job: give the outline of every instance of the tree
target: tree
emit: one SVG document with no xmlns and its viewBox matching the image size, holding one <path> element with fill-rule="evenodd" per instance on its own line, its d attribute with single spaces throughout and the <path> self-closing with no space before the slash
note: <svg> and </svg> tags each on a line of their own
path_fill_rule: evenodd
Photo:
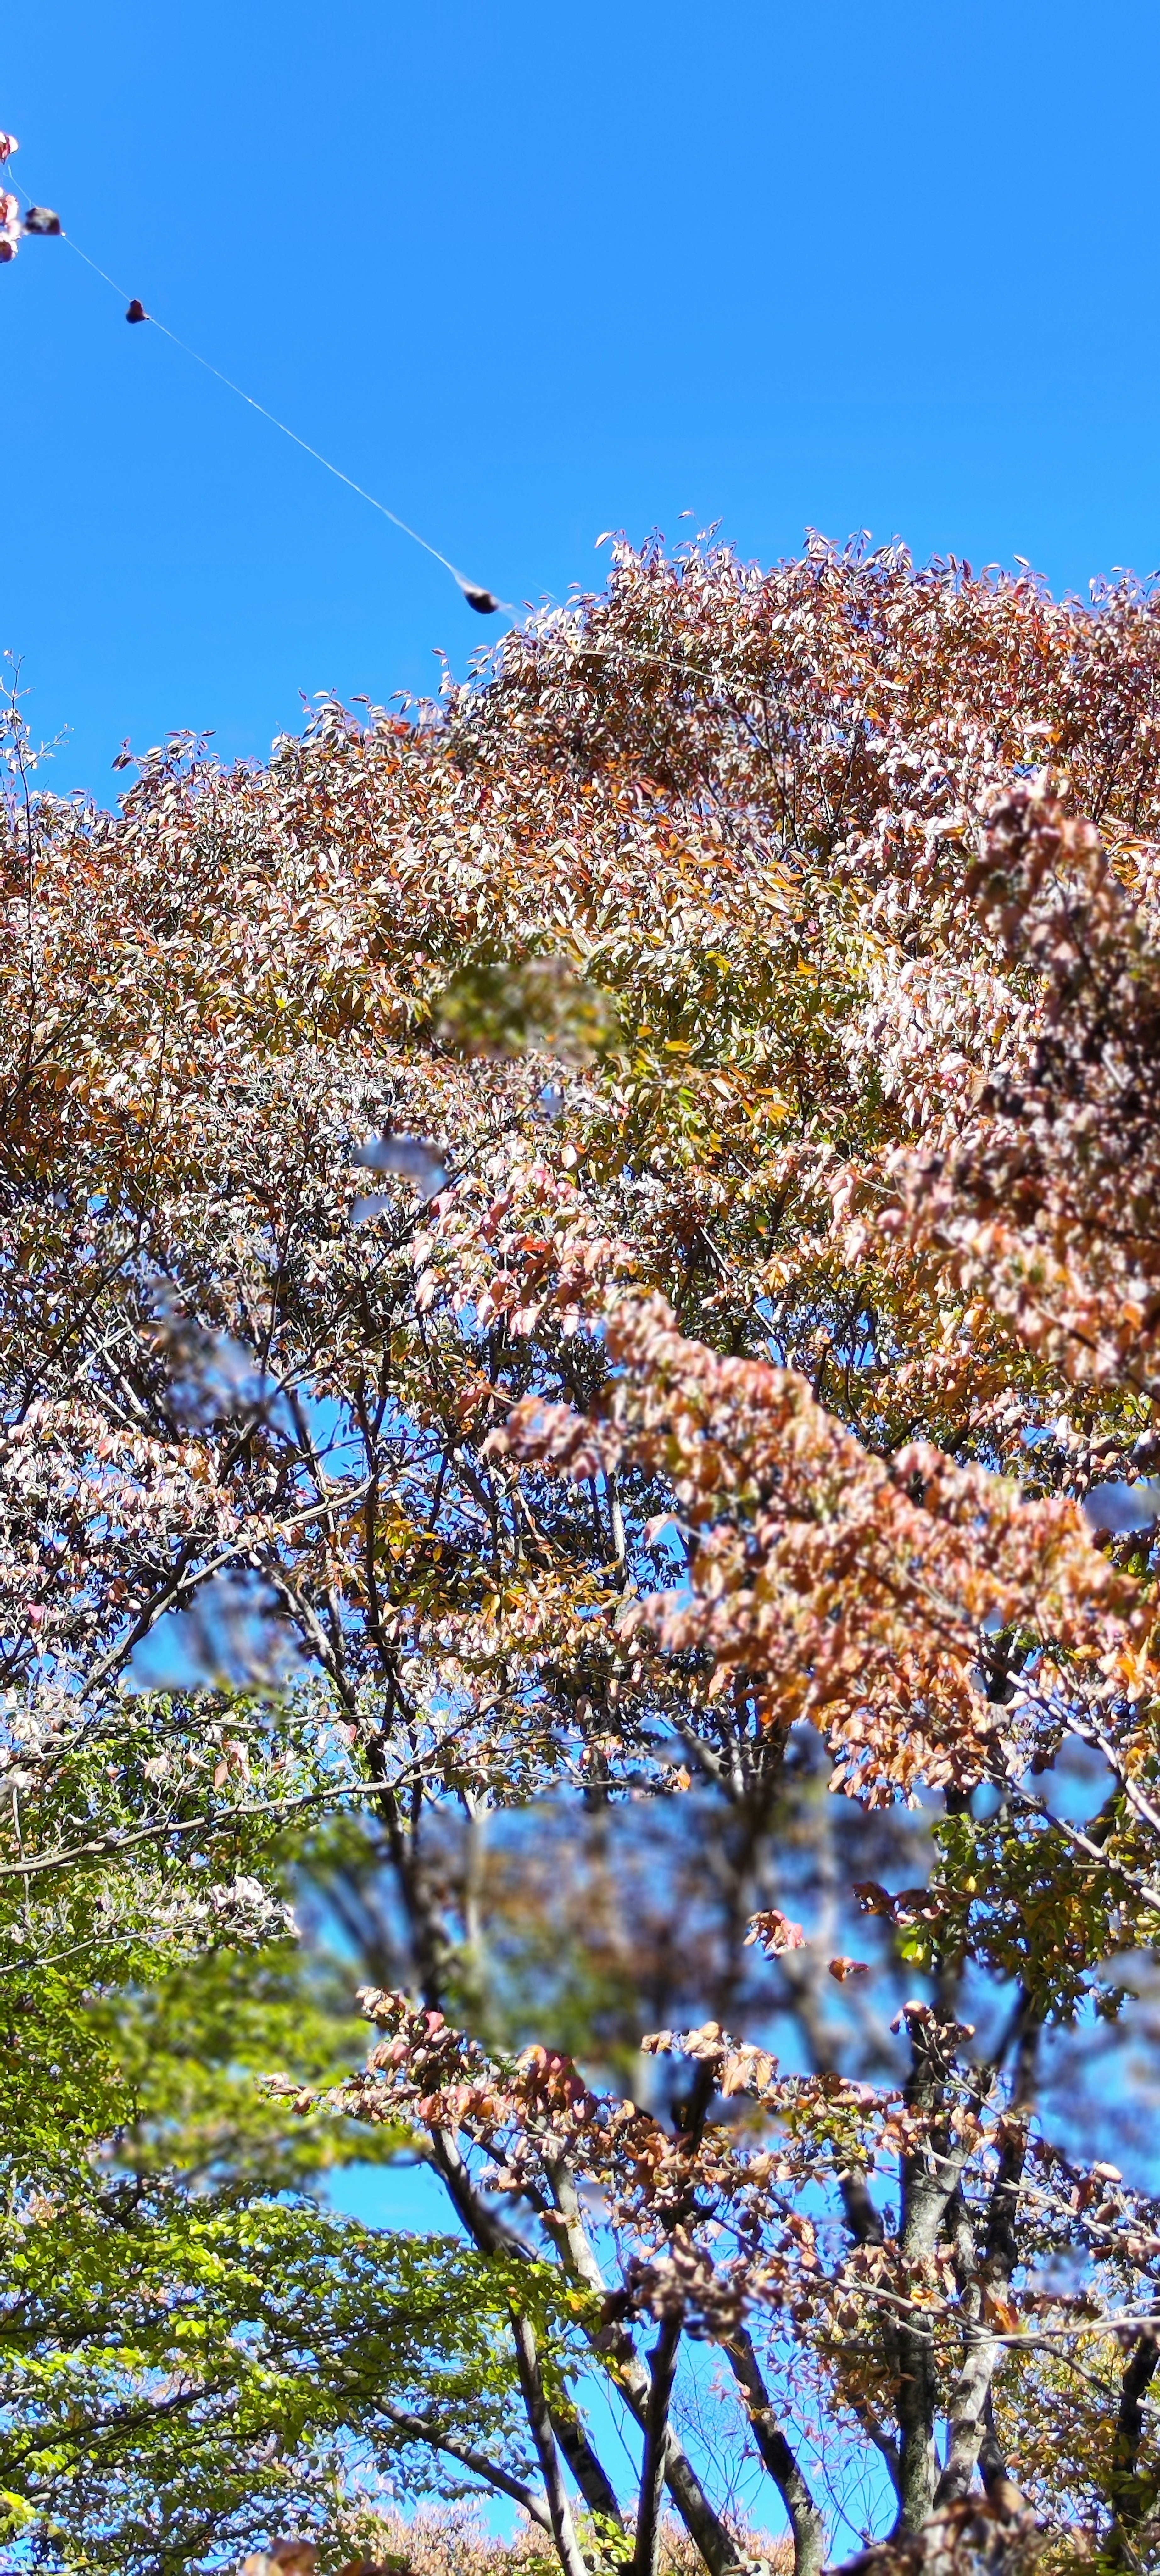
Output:
<svg viewBox="0 0 1160 2576">
<path fill-rule="evenodd" d="M 0 1624 L 16 1789 L 2 1887 L 13 2002 L 34 2002 L 10 2117 L 5 2483 L 26 2548 L 47 2563 L 185 2567 L 298 2517 L 347 2555 L 376 2546 L 375 2478 L 515 2500 L 564 2572 L 656 2569 L 670 2514 L 711 2576 L 752 2563 L 763 2523 L 785 2518 L 801 2576 L 875 2535 L 899 2566 L 1156 2560 L 1160 2466 L 1148 2396 L 1160 2354 L 1160 2220 L 1150 2156 L 1159 1907 L 1154 1403 L 1160 1323 L 1160 608 L 1134 583 L 1057 605 L 1036 582 L 822 546 L 766 575 L 717 550 L 616 552 L 607 593 L 531 622 L 439 706 L 354 716 L 329 703 L 261 769 L 220 770 L 187 738 L 146 757 L 115 818 L 40 793 L 15 707 L 5 890 Z M 316 2176 L 357 2147 L 419 2161 L 445 2196 L 444 2232 L 376 2231 L 326 2208 Z M 371 2056 L 357 2067 L 334 1985 L 361 1958 Z M 53 2071 L 85 2036 L 62 2186 Z M 148 1654 L 169 1634 L 183 1679 L 150 1692 Z M 303 1936 L 263 1942 L 290 1894 Z"/>
</svg>

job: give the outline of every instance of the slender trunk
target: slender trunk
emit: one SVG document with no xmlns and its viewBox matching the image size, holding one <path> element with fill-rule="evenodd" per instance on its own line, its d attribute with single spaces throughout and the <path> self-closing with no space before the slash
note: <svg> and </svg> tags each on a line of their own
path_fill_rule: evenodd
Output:
<svg viewBox="0 0 1160 2576">
<path fill-rule="evenodd" d="M 431 1903 L 423 1881 L 422 1865 L 414 1833 L 409 1833 L 396 1793 L 385 1782 L 387 1747 L 382 1736 L 374 1738 L 366 1751 L 371 1778 L 384 1784 L 377 1802 L 388 1843 L 393 1869 L 404 1905 L 415 1970 L 424 2004 L 430 2009 L 442 2009 L 448 1973 L 453 1961 L 453 1946 L 439 1909 Z"/>
<path fill-rule="evenodd" d="M 898 2332 L 899 2532 L 916 2532 L 925 2524 L 933 2503 L 937 2470 L 934 2430 L 937 2396 L 931 2325 L 921 2321 L 901 2327 Z"/>
<path fill-rule="evenodd" d="M 505 2255 L 528 2260 L 528 2249 L 520 2238 L 497 2217 L 476 2190 L 454 2137 L 448 2131 L 432 2130 L 432 2159 L 467 2233 L 484 2256 Z M 623 2523 L 617 2495 L 574 2409 L 558 2406 L 550 2409 L 551 2428 L 589 2509 L 610 2522 Z"/>
<path fill-rule="evenodd" d="M 826 2533 L 823 2519 L 788 2440 L 774 2417 L 767 2388 L 748 2331 L 742 2326 L 725 2347 L 732 2370 L 745 2395 L 749 2417 L 758 2453 L 777 2487 L 791 2525 L 795 2554 L 795 2576 L 819 2576 L 825 2561 Z"/>
<path fill-rule="evenodd" d="M 425 2002 L 441 2009 L 451 1946 L 442 1917 L 430 1899 L 394 1794 L 385 1789 L 380 1804 L 397 1880 L 405 1905 Z M 448 2131 L 431 2131 L 432 2159 L 467 2234 L 481 2253 L 529 2259 L 529 2249 L 512 2228 L 505 2226 L 476 2190 L 454 2135 Z M 549 2408 L 543 2398 L 544 2420 L 559 2478 L 558 2443 L 589 2509 L 610 2521 L 622 2521 L 616 2493 L 573 2408 Z M 518 2359 L 523 2326 L 531 2336 L 531 2326 L 512 2313 Z"/>
<path fill-rule="evenodd" d="M 967 2329 L 964 2355 L 951 2400 L 949 2443 L 946 2462 L 936 2490 L 935 2503 L 941 2507 L 968 2493 L 979 2457 L 985 2410 L 994 2370 L 1002 2348 L 986 2330 L 972 2323 Z"/>
<path fill-rule="evenodd" d="M 984 2409 L 984 2426 L 979 2448 L 979 2465 L 987 2498 L 1002 2515 L 1012 2516 L 1027 2510 L 1027 2500 L 1011 2479 L 995 2428 L 992 2396 L 989 2390 Z"/>
<path fill-rule="evenodd" d="M 425 2003 L 441 2009 L 450 1954 L 449 1938 L 408 1851 L 405 1825 L 392 1791 L 384 1789 L 380 1804 L 398 1884 L 406 1907 Z M 712 2504 L 670 2425 L 665 2440 L 665 2483 L 676 2509 L 711 2576 L 740 2576 L 741 2556 L 736 2542 Z M 432 2132 L 432 2159 L 469 2237 L 480 2251 L 527 2257 L 529 2250 L 511 2229 L 505 2228 L 474 2188 L 455 2139 L 445 2131 Z M 548 2421 L 589 2508 L 611 2521 L 622 2522 L 617 2496 L 577 2418 L 554 2409 Z M 640 2427 L 645 2427 L 650 2384 L 648 2374 L 626 2331 L 613 2350 L 599 2356 Z M 605 2294 L 607 2287 L 587 2240 L 575 2191 L 565 2186 L 556 2193 L 566 2224 L 561 2254 L 577 2276 Z M 382 1777 L 385 1748 L 379 1748 L 378 1777 Z M 371 1747 L 371 1773 L 376 1772 L 375 1747 Z"/>
<path fill-rule="evenodd" d="M 1141 2480 L 1137 2464 L 1145 2430 L 1144 2399 L 1160 2362 L 1160 2336 L 1154 2328 L 1141 2333 L 1123 2370 L 1109 2491 L 1115 2518 L 1106 2553 L 1111 2564 L 1138 2567 L 1141 2562 L 1131 2537 L 1153 2503 L 1152 2481 Z"/>
<path fill-rule="evenodd" d="M 912 2049 L 912 2072 L 906 2088 L 907 2107 L 927 2118 L 926 2137 L 903 2165 L 901 2249 L 906 2264 L 928 2264 L 937 2250 L 943 2218 L 957 2186 L 968 2147 L 965 2139 L 953 2144 L 946 2120 L 939 2115 L 945 2105 L 950 2067 L 943 2018 L 936 2008 L 908 2008 L 907 2019 Z M 938 2396 L 932 2318 L 920 2316 L 899 2323 L 895 2331 L 897 2356 L 899 2452 L 897 2533 L 912 2532 L 922 2528 L 933 2507 L 938 2471 L 935 2426 Z"/>
<path fill-rule="evenodd" d="M 739 2576 L 740 2554 L 737 2544 L 710 2501 L 670 2423 L 665 2444 L 665 2483 L 674 2505 L 711 2576 Z M 588 2237 L 573 2176 L 563 2159 L 551 2171 L 552 2189 L 562 2224 L 556 2233 L 562 2260 L 571 2276 L 604 2299 L 609 2287 Z M 604 2329 L 599 2356 L 638 2425 L 645 2429 L 650 2391 L 650 2378 L 625 2327 Z"/>
<path fill-rule="evenodd" d="M 623 2518 L 618 2498 L 575 2410 L 556 2404 L 549 2409 L 553 2433 L 588 2509 L 605 2522 L 623 2528 Z"/>
<path fill-rule="evenodd" d="M 1011 2479 L 993 2424 L 992 2380 L 1004 2347 L 982 2327 L 970 2326 L 967 2333 L 966 2349 L 953 2396 L 947 2461 L 937 2487 L 934 2504 L 939 2508 L 967 2494 L 977 2464 L 987 2496 L 1004 2514 L 1022 2511 L 1026 2501 Z"/>
<path fill-rule="evenodd" d="M 561 2471 L 558 2451 L 550 2420 L 534 2332 L 529 2320 L 513 2310 L 511 2319 L 518 2371 L 525 2409 L 542 2470 L 554 2541 L 564 2576 L 588 2576 L 586 2563 L 579 2547 Z"/>
<path fill-rule="evenodd" d="M 989 2495 L 993 2484 L 1016 2496 L 994 2433 L 991 2396 L 993 2376 L 1004 2347 L 980 2323 L 982 2296 L 972 2251 L 964 2286 L 964 2305 L 968 2318 L 964 2356 L 950 2402 L 950 2435 L 946 2462 L 934 2501 L 940 2507 L 968 2494 L 977 2463 Z M 983 2278 L 993 2291 L 1007 2288 L 1018 2261 L 1016 2216 L 1028 2145 L 1039 2025 L 1026 2012 L 1021 2030 L 1012 2103 L 1001 2134 L 998 2166 L 991 2195 L 983 2253 Z"/>
<path fill-rule="evenodd" d="M 614 1563 L 622 1573 L 627 1559 L 626 1536 L 617 1475 L 614 1468 L 606 1472 L 605 1480 L 608 1499 Z"/>
<path fill-rule="evenodd" d="M 711 2576 L 740 2576 L 742 2554 L 735 2539 L 710 2503 L 682 2447 L 670 2428 L 666 2442 L 665 2483 L 674 2504 Z"/>
<path fill-rule="evenodd" d="M 659 2549 L 661 2501 L 664 2487 L 669 2411 L 682 2331 L 680 2316 L 663 2320 L 650 2360 L 650 2384 L 646 2417 L 632 2576 L 656 2576 Z"/>
<path fill-rule="evenodd" d="M 853 2165 L 838 2176 L 847 2226 L 856 2245 L 882 2245 L 885 2240 L 885 2228 L 881 2217 L 874 2203 L 865 2171 Z"/>
</svg>

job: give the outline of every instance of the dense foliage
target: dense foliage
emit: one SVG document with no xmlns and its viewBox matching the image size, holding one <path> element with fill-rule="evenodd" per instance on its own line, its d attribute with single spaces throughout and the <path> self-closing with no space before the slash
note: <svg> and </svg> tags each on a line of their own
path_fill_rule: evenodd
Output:
<svg viewBox="0 0 1160 2576">
<path fill-rule="evenodd" d="M 1149 2564 L 1160 2560 L 1160 2214 L 1152 2145 L 1160 1895 L 1160 1648 L 1156 1620 L 1160 1334 L 1160 605 L 1133 584 L 1059 606 L 1034 582 L 823 546 L 766 575 L 717 550 L 615 552 L 607 593 L 531 622 L 436 708 L 319 712 L 262 767 L 223 771 L 184 738 L 144 757 L 115 817 L 50 795 L 12 703 L 0 979 L 0 1655 L 5 1695 L 0 1920 L 6 2172 L 0 2470 L 15 2551 L 49 2567 L 209 2566 L 297 2521 L 335 2560 L 380 2550 L 396 2497 L 492 2492 L 526 2517 L 520 2553 L 576 2576 L 696 2562 L 722 2576 L 793 2546 L 799 2576 L 893 2531 L 900 2565 Z M 325 2178 L 351 2159 L 419 2173 L 434 2223 L 372 2227 Z"/>
</svg>

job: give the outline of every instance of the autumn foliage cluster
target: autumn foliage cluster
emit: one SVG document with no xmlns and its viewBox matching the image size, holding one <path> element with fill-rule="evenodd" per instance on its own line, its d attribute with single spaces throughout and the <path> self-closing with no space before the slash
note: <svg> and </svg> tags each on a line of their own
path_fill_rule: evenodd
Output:
<svg viewBox="0 0 1160 2576">
<path fill-rule="evenodd" d="M 586 2576 L 865 2564 L 927 2571 L 1160 2565 L 1160 2177 L 1155 2164 L 1160 1896 L 1160 603 L 1134 583 L 1057 605 L 1035 581 L 822 544 L 767 574 L 716 548 L 615 550 L 607 591 L 531 620 L 435 707 L 319 709 L 263 766 L 221 770 L 188 738 L 143 756 L 114 816 L 53 796 L 12 701 L 2 865 L 0 1212 L 0 2017 L 5 2104 L 0 2476 L 16 2564 L 160 2571 L 221 2565 L 297 2529 L 331 2569 L 448 2549 Z M 445 2537 L 481 2493 L 518 2521 L 515 2541 Z"/>
</svg>

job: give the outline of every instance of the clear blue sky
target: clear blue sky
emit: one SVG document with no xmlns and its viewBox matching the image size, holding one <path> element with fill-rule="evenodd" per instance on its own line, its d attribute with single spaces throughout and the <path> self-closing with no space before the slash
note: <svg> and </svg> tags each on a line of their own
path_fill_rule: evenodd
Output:
<svg viewBox="0 0 1160 2576">
<path fill-rule="evenodd" d="M 840 537 L 858 527 L 978 561 L 1029 556 L 1061 590 L 1120 564 L 1160 564 L 1160 360 L 1157 356 L 1160 14 L 1143 0 L 792 0 L 452 0 L 418 11 L 299 0 L 57 0 L 6 19 L 0 121 L 21 138 L 14 174 L 130 292 L 432 538 L 471 575 L 517 602 L 600 580 L 599 531 L 687 533 L 683 509 L 766 561 L 797 548 L 807 522 Z M 0 277 L 6 471 L 0 645 L 23 654 L 30 720 L 42 734 L 69 727 L 53 781 L 113 799 L 111 759 L 125 734 L 140 748 L 181 727 L 213 728 L 223 754 L 259 753 L 301 714 L 299 692 L 427 688 L 442 644 L 459 670 L 485 633 L 444 573 L 153 332 L 124 325 L 121 305 L 60 242 L 29 242 Z"/>
</svg>

